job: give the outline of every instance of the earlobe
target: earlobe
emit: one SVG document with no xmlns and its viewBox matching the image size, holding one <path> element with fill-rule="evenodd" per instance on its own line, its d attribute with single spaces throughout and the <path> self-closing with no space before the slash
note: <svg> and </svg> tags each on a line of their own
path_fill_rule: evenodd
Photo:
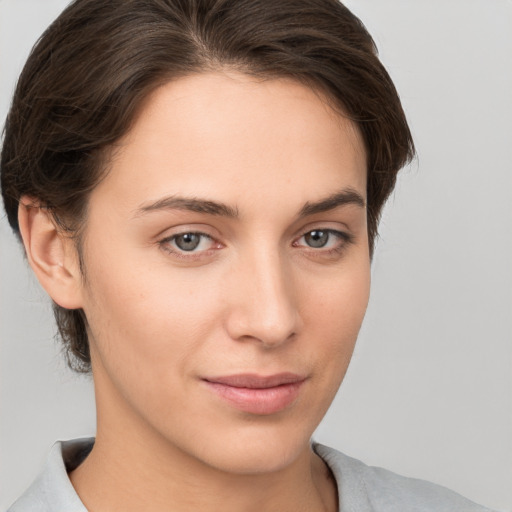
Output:
<svg viewBox="0 0 512 512">
<path fill-rule="evenodd" d="M 18 211 L 19 226 L 28 261 L 40 283 L 53 300 L 59 305 L 67 309 L 77 309 L 82 307 L 81 293 L 82 289 L 81 285 L 82 281 L 78 259 L 73 241 L 59 230 L 48 210 L 40 206 L 39 202 L 27 196 L 23 196 L 20 201 Z"/>
</svg>

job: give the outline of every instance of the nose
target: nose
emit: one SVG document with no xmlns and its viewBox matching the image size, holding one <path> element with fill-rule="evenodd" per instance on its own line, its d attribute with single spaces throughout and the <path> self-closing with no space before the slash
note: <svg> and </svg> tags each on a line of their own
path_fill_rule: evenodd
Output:
<svg viewBox="0 0 512 512">
<path fill-rule="evenodd" d="M 231 338 L 237 340 L 255 340 L 266 348 L 274 348 L 292 339 L 301 330 L 301 319 L 298 306 L 298 297 L 294 288 L 292 268 L 283 260 L 277 252 L 261 251 L 259 255 L 254 255 L 248 260 L 240 261 L 238 268 L 230 277 L 232 293 L 227 318 L 227 330 Z"/>
</svg>

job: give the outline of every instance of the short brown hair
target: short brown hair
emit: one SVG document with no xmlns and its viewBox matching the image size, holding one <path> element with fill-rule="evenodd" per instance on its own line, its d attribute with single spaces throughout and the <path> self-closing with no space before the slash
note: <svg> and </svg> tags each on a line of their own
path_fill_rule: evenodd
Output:
<svg viewBox="0 0 512 512">
<path fill-rule="evenodd" d="M 375 44 L 360 20 L 337 0 L 99 0 L 74 0 L 46 31 L 35 46 L 20 77 L 6 123 L 0 164 L 2 193 L 9 223 L 19 236 L 17 212 L 21 195 L 33 196 L 43 206 L 49 209 L 58 225 L 79 241 L 80 228 L 85 223 L 88 195 L 106 171 L 104 159 L 110 146 L 128 131 L 143 100 L 159 85 L 188 74 L 227 67 L 259 77 L 290 77 L 323 91 L 338 108 L 358 125 L 366 147 L 368 172 L 367 183 L 368 233 L 372 252 L 382 207 L 394 187 L 398 170 L 414 156 L 414 148 L 409 128 L 396 90 L 388 74 L 378 59 Z M 60 335 L 65 343 L 70 366 L 78 371 L 90 371 L 90 359 L 85 316 L 83 310 L 68 310 L 53 304 Z"/>
</svg>

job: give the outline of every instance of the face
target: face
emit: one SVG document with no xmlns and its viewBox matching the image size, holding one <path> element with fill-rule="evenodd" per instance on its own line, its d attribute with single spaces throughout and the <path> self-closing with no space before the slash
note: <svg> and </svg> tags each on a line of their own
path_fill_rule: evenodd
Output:
<svg viewBox="0 0 512 512">
<path fill-rule="evenodd" d="M 353 124 L 329 108 L 319 94 L 289 79 L 259 81 L 236 72 L 192 75 L 161 87 L 148 100 L 129 134 L 118 144 L 108 175 L 91 194 L 84 243 L 86 276 L 80 296 L 88 321 L 98 406 L 98 432 L 107 428 L 122 437 L 136 431 L 139 442 L 156 443 L 209 466 L 235 472 L 273 471 L 289 464 L 308 448 L 310 436 L 326 412 L 346 372 L 367 303 L 369 291 L 369 259 L 365 203 L 365 157 L 361 138 Z"/>
</svg>

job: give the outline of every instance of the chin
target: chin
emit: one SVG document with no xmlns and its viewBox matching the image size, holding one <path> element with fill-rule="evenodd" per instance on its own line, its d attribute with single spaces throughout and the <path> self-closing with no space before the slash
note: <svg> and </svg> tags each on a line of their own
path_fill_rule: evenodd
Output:
<svg viewBox="0 0 512 512">
<path fill-rule="evenodd" d="M 201 447 L 200 453 L 196 450 L 196 457 L 209 466 L 227 473 L 240 474 L 259 474 L 277 472 L 281 471 L 290 466 L 298 459 L 309 453 L 311 434 L 303 432 L 292 432 L 288 429 L 282 428 L 258 428 L 253 424 L 248 428 L 242 428 L 236 433 L 226 436 L 220 436 L 215 443 L 205 444 Z"/>
</svg>

